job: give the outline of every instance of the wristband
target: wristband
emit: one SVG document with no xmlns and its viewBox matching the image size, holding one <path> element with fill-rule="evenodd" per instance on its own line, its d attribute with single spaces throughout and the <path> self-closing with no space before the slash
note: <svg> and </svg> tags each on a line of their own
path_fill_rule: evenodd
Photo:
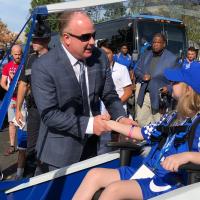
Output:
<svg viewBox="0 0 200 200">
<path fill-rule="evenodd" d="M 128 135 L 129 138 L 133 138 L 133 129 L 135 126 L 136 125 L 132 125 L 130 128 Z"/>
</svg>

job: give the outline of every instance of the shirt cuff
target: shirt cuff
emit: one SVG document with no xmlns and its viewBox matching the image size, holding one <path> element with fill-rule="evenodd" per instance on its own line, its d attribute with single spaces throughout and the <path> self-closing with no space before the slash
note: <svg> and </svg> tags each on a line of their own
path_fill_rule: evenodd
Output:
<svg viewBox="0 0 200 200">
<path fill-rule="evenodd" d="M 90 117 L 88 123 L 86 130 L 86 134 L 93 134 L 93 129 L 94 117 Z"/>
</svg>

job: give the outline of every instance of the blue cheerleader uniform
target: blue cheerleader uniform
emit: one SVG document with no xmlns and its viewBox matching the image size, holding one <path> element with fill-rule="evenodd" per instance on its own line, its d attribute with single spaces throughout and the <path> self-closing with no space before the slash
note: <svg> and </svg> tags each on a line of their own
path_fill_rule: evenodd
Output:
<svg viewBox="0 0 200 200">
<path fill-rule="evenodd" d="M 133 179 L 137 181 L 141 188 L 144 200 L 151 198 L 156 196 L 173 190 L 184 185 L 180 182 L 180 178 L 182 178 L 182 174 L 175 172 L 171 172 L 164 169 L 160 164 L 166 157 L 176 154 L 189 151 L 188 141 L 186 136 L 190 129 L 193 123 L 199 118 L 199 114 L 192 118 L 188 118 L 183 121 L 174 123 L 177 117 L 177 112 L 173 112 L 163 116 L 159 122 L 145 126 L 141 130 L 143 136 L 147 143 L 151 145 L 151 150 L 147 157 L 145 158 L 142 166 L 137 170 L 132 167 L 122 167 L 118 169 L 120 174 L 121 180 L 128 180 Z M 191 149 L 192 151 L 199 152 L 200 150 L 200 125 L 198 125 L 195 132 L 193 143 Z M 170 133 L 166 135 L 162 132 L 163 128 L 160 131 L 158 127 L 180 127 L 180 126 L 185 128 L 185 131 L 179 131 L 179 133 Z M 161 147 L 159 146 L 162 140 L 156 141 L 156 138 L 165 138 L 165 141 Z"/>
</svg>

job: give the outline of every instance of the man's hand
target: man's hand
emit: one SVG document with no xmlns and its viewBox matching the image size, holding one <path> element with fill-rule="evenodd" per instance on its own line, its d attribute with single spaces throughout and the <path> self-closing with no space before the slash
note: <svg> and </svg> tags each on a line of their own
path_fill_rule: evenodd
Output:
<svg viewBox="0 0 200 200">
<path fill-rule="evenodd" d="M 10 75 L 11 81 L 13 79 L 15 74 L 14 70 L 10 70 L 9 73 L 9 77 Z"/>
<path fill-rule="evenodd" d="M 163 94 L 167 94 L 168 93 L 168 89 L 167 86 L 163 86 L 165 87 L 160 88 L 160 92 Z"/>
<path fill-rule="evenodd" d="M 22 123 L 22 121 L 24 121 L 22 113 L 20 111 L 16 110 L 16 114 L 15 117 L 17 122 L 20 126 L 24 125 Z"/>
<path fill-rule="evenodd" d="M 149 74 L 145 74 L 143 77 L 143 81 L 147 81 L 146 82 L 150 81 L 151 77 Z"/>
<path fill-rule="evenodd" d="M 110 120 L 110 116 L 108 115 L 97 115 L 99 116 L 95 116 L 94 119 L 93 130 L 94 134 L 98 135 L 98 136 L 105 132 L 111 131 L 111 129 L 106 125 L 105 121 L 106 121 Z"/>
</svg>

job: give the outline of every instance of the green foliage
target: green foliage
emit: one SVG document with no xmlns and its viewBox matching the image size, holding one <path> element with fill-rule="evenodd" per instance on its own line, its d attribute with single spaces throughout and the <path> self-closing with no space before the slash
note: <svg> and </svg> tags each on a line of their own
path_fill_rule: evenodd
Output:
<svg viewBox="0 0 200 200">
<path fill-rule="evenodd" d="M 95 23 L 108 20 L 113 19 L 124 16 L 126 13 L 126 8 L 123 3 L 116 3 L 114 4 L 110 4 L 102 6 L 97 6 L 92 8 L 86 9 L 88 14 L 92 19 Z"/>
<path fill-rule="evenodd" d="M 185 25 L 186 25 L 187 35 L 188 35 L 188 39 L 197 43 L 199 43 L 200 39 L 200 21 L 196 18 L 195 20 L 195 17 L 187 16 L 183 16 L 183 20 Z"/>
<path fill-rule="evenodd" d="M 16 34 L 11 32 L 8 28 L 6 24 L 0 19 L 0 49 L 1 49 L 6 46 L 7 43 L 10 43 L 15 39 L 16 35 Z"/>
<path fill-rule="evenodd" d="M 33 0 L 31 1 L 31 5 L 30 14 L 34 8 L 38 6 L 43 5 L 55 3 L 64 2 L 64 0 Z M 58 15 L 60 14 L 50 14 L 47 19 L 52 31 L 53 32 L 57 32 L 58 30 Z M 30 22 L 25 31 L 27 33 L 28 33 L 30 29 Z"/>
<path fill-rule="evenodd" d="M 200 39 L 200 22 L 196 16 L 187 16 L 187 12 L 186 14 L 181 13 L 182 9 L 199 10 L 199 4 L 196 4 L 191 1 L 183 0 L 182 1 L 178 0 L 177 1 L 167 0 L 129 0 L 128 3 L 117 3 L 108 5 L 98 6 L 85 9 L 94 22 L 99 22 L 120 17 L 121 17 L 127 14 L 146 13 L 150 12 L 167 17 L 172 17 L 182 19 L 186 25 L 189 39 L 199 43 Z M 31 0 L 31 8 L 30 12 L 37 6 L 46 4 L 64 2 L 64 0 Z M 52 31 L 58 31 L 58 14 L 50 14 L 47 19 L 50 25 Z M 30 24 L 25 31 L 28 32 L 30 27 Z M 157 10 L 152 8 L 157 7 Z"/>
<path fill-rule="evenodd" d="M 180 1 L 164 0 L 160 1 L 152 0 L 148 0 L 136 1 L 130 0 L 129 3 L 129 13 L 131 14 L 136 13 L 140 13 L 151 12 L 152 14 L 159 15 L 167 17 L 176 18 L 182 20 L 186 26 L 186 28 L 188 39 L 199 44 L 200 38 L 200 22 L 199 17 L 200 19 L 199 11 L 200 7 L 199 3 L 195 3 L 195 1 L 184 0 Z"/>
<path fill-rule="evenodd" d="M 101 6 L 97 6 L 95 7 L 94 7 L 86 9 L 87 14 L 88 14 L 95 23 L 98 22 L 102 21 L 101 20 L 101 13 L 103 9 L 103 7 Z"/>
<path fill-rule="evenodd" d="M 116 4 L 110 5 L 105 6 L 105 10 L 106 10 L 104 14 L 104 19 L 106 20 L 113 19 L 124 16 L 126 13 L 126 7 L 122 4 L 124 3 L 120 3 Z"/>
</svg>

